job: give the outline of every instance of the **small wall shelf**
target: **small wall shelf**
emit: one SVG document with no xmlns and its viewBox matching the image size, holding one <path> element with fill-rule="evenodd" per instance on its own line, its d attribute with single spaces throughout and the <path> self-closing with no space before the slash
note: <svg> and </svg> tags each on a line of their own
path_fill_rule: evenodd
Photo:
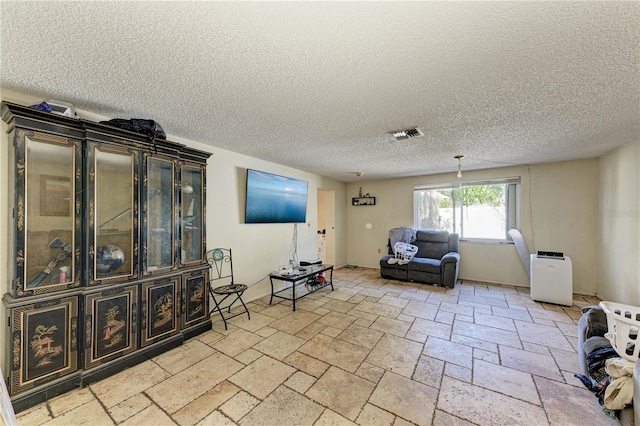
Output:
<svg viewBox="0 0 640 426">
<path fill-rule="evenodd" d="M 376 197 L 368 196 L 364 197 L 356 197 L 352 198 L 352 205 L 355 206 L 367 206 L 376 205 Z"/>
</svg>

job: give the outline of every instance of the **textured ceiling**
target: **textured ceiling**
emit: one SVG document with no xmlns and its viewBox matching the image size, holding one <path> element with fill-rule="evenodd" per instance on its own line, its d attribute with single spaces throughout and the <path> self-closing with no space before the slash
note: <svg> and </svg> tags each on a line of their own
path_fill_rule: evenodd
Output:
<svg viewBox="0 0 640 426">
<path fill-rule="evenodd" d="M 348 182 L 362 180 L 428 174 L 456 170 L 455 154 L 465 154 L 464 169 L 471 169 L 595 157 L 615 147 L 640 137 L 640 3 L 636 2 L 112 2 L 1 2 L 0 87 L 32 95 L 72 102 L 76 108 L 111 117 L 156 119 L 167 133 Z M 426 136 L 393 143 L 386 132 L 414 126 L 421 127 Z M 363 171 L 361 178 L 350 172 Z"/>
</svg>

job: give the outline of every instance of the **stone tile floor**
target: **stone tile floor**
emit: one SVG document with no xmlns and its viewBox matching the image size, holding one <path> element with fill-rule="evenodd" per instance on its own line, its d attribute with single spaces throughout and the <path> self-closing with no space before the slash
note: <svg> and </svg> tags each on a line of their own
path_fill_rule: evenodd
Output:
<svg viewBox="0 0 640 426">
<path fill-rule="evenodd" d="M 531 301 L 528 289 L 464 281 L 452 289 L 381 279 L 377 269 L 337 269 L 334 273 L 335 292 L 325 288 L 297 302 L 297 311 L 292 313 L 291 302 L 280 300 L 269 307 L 267 297 L 249 303 L 251 321 L 244 316 L 232 319 L 228 331 L 215 316 L 213 330 L 186 341 L 184 345 L 85 388 L 72 391 L 18 414 L 19 425 L 234 425 L 471 425 L 577 425 L 620 424 L 604 415 L 594 396 L 573 375 L 580 371 L 577 353 L 577 322 L 581 314 L 579 307 L 600 302 L 594 297 L 576 296 L 572 308 Z"/>
</svg>

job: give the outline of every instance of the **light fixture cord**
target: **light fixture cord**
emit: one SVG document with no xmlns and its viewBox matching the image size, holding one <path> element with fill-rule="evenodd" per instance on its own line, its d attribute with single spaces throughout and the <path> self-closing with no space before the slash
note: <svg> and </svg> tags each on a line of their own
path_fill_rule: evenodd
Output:
<svg viewBox="0 0 640 426">
<path fill-rule="evenodd" d="M 292 266 L 293 268 L 297 268 L 299 266 L 297 250 L 297 223 L 294 223 L 293 242 L 292 262 Z"/>
</svg>

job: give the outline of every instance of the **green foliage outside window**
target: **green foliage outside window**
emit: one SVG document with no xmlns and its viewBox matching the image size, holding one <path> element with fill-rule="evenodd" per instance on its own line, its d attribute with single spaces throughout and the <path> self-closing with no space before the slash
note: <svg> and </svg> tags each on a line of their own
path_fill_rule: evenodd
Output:
<svg viewBox="0 0 640 426">
<path fill-rule="evenodd" d="M 507 230 L 518 225 L 518 216 L 519 178 L 495 179 L 491 182 L 483 181 L 459 183 L 452 183 L 450 187 L 440 186 L 431 187 L 427 185 L 414 188 L 414 227 L 418 229 L 433 229 L 459 233 L 461 237 L 467 240 L 491 240 L 508 241 Z"/>
<path fill-rule="evenodd" d="M 438 192 L 446 197 L 441 200 L 439 207 L 442 208 L 449 208 L 453 206 L 452 201 L 453 199 L 460 200 L 460 191 L 462 191 L 463 197 L 463 205 L 467 206 L 476 205 L 489 205 L 493 207 L 503 206 L 505 185 L 478 185 L 476 186 L 465 186 L 462 188 L 458 188 L 443 190 L 439 190 Z"/>
</svg>

